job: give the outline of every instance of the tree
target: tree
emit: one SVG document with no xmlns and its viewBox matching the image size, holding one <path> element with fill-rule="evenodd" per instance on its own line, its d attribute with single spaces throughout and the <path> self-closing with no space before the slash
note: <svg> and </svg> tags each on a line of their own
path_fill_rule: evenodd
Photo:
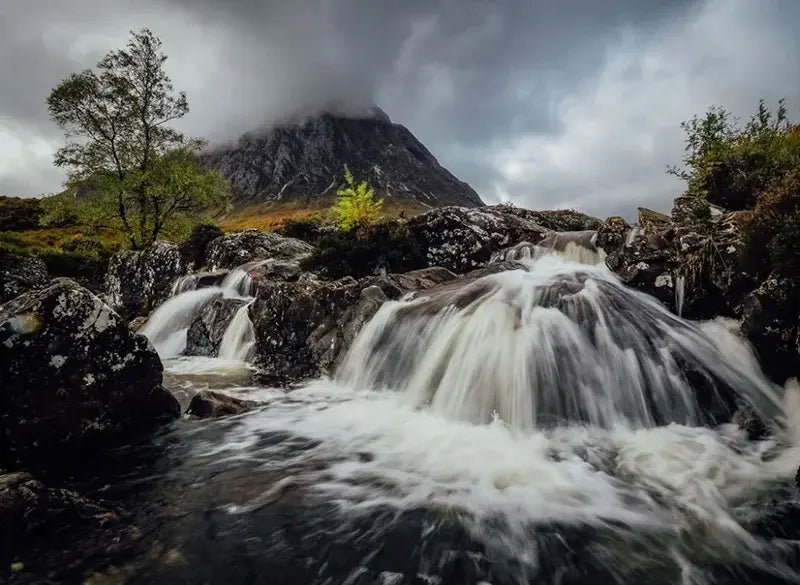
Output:
<svg viewBox="0 0 800 585">
<path fill-rule="evenodd" d="M 178 235 L 200 219 L 205 211 L 224 205 L 227 199 L 227 184 L 218 172 L 199 169 L 195 156 L 204 145 L 203 141 L 187 137 L 168 124 L 184 116 L 189 110 L 185 93 L 175 91 L 163 67 L 168 56 L 161 52 L 161 42 L 148 28 L 133 33 L 125 48 L 109 52 L 97 65 L 97 71 L 88 70 L 70 75 L 49 94 L 47 105 L 51 119 L 62 128 L 68 141 L 55 155 L 55 164 L 68 169 L 67 191 L 46 200 L 45 223 L 57 221 L 66 215 L 91 228 L 112 228 L 124 232 L 131 246 L 138 249 L 149 245 L 161 235 Z"/>
<path fill-rule="evenodd" d="M 350 169 L 345 166 L 345 187 L 337 191 L 338 198 L 334 209 L 339 227 L 344 230 L 349 230 L 359 225 L 368 225 L 374 223 L 380 218 L 383 203 L 382 199 L 376 201 L 374 197 L 374 190 L 366 181 L 356 182 Z"/>
</svg>

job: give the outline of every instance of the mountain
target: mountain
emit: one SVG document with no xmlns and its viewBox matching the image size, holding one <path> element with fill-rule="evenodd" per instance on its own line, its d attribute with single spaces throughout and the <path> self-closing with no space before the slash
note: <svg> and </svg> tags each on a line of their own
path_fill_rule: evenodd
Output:
<svg viewBox="0 0 800 585">
<path fill-rule="evenodd" d="M 217 147 L 205 153 L 202 158 L 204 166 L 218 169 L 230 182 L 233 199 L 238 203 L 291 202 L 307 203 L 334 198 L 337 190 L 343 182 L 344 166 L 348 166 L 358 180 L 367 180 L 375 189 L 377 195 L 395 201 L 419 204 L 426 207 L 453 205 L 476 207 L 484 205 L 477 193 L 467 184 L 459 180 L 437 162 L 435 157 L 402 125 L 393 123 L 383 111 L 376 107 L 368 115 L 360 117 L 325 114 L 243 135 L 233 144 Z"/>
</svg>

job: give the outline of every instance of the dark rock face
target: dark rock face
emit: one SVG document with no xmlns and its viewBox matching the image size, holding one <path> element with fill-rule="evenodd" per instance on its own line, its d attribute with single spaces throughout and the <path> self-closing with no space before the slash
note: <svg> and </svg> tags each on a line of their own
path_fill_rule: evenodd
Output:
<svg viewBox="0 0 800 585">
<path fill-rule="evenodd" d="M 791 279 L 771 276 L 745 298 L 741 307 L 742 331 L 755 346 L 764 369 L 769 372 L 779 381 L 797 375 L 800 368 L 800 289 L 797 282 Z"/>
<path fill-rule="evenodd" d="M 44 286 L 48 281 L 48 274 L 47 267 L 39 257 L 13 254 L 8 252 L 0 252 L 0 303 L 14 298 L 27 291 Z"/>
<path fill-rule="evenodd" d="M 474 207 L 484 205 L 476 192 L 441 166 L 436 159 L 405 127 L 391 122 L 383 112 L 376 108 L 372 115 L 365 117 L 349 117 L 326 114 L 263 132 L 244 135 L 235 145 L 214 149 L 203 156 L 203 165 L 217 169 L 230 181 L 233 198 L 250 202 L 306 200 L 335 197 L 338 187 L 342 184 L 345 165 L 361 180 L 368 180 L 378 195 L 417 202 L 429 206 L 456 205 Z"/>
<path fill-rule="evenodd" d="M 179 415 L 178 402 L 161 385 L 162 367 L 158 357 L 145 337 L 131 333 L 125 321 L 95 295 L 68 279 L 56 279 L 46 288 L 25 294 L 0 306 L 0 460 L 13 462 L 46 458 L 55 460 L 62 453 L 113 442 L 133 432 L 146 430 Z"/>
<path fill-rule="evenodd" d="M 249 262 L 268 259 L 290 261 L 298 261 L 309 254 L 314 250 L 312 246 L 300 240 L 283 236 L 273 233 L 248 230 L 243 232 L 227 235 L 216 239 L 208 245 L 205 265 L 214 269 L 232 269 Z"/>
<path fill-rule="evenodd" d="M 279 282 L 267 281 L 260 284 L 255 302 L 249 310 L 256 334 L 256 363 L 261 369 L 264 382 L 285 384 L 315 377 L 323 373 L 332 373 L 360 330 L 374 315 L 383 303 L 413 290 L 424 289 L 455 278 L 454 274 L 442 268 L 430 268 L 400 275 L 366 278 L 359 281 L 349 277 L 334 281 Z"/>
<path fill-rule="evenodd" d="M 201 418 L 215 418 L 232 415 L 241 414 L 257 407 L 259 403 L 240 399 L 218 392 L 204 390 L 195 395 L 192 399 L 188 409 L 186 413 Z"/>
<path fill-rule="evenodd" d="M 195 356 L 218 356 L 219 348 L 226 329 L 237 311 L 246 301 L 240 299 L 226 298 L 218 298 L 205 305 L 195 317 L 191 324 L 187 333 L 187 342 L 185 354 Z"/>
<path fill-rule="evenodd" d="M 185 264 L 178 246 L 164 242 L 157 242 L 143 252 L 127 251 L 116 254 L 110 260 L 106 278 L 105 293 L 106 300 L 113 309 L 128 318 L 146 314 L 170 296 L 175 280 L 187 271 Z"/>
<path fill-rule="evenodd" d="M 603 221 L 597 229 L 597 246 L 606 251 L 612 251 L 621 248 L 625 242 L 631 227 L 624 219 L 618 216 L 612 216 Z"/>
<path fill-rule="evenodd" d="M 448 207 L 434 210 L 409 219 L 408 228 L 426 255 L 429 266 L 439 266 L 458 272 L 463 272 L 486 265 L 494 252 L 523 241 L 537 243 L 551 231 L 527 216 L 524 211 L 508 206 L 493 206 L 477 209 L 459 207 Z"/>
<path fill-rule="evenodd" d="M 489 207 L 497 212 L 507 215 L 511 215 L 536 224 L 552 231 L 583 231 L 598 230 L 602 224 L 601 220 L 573 210 L 552 210 L 534 211 L 506 204 L 502 204 Z"/>
</svg>

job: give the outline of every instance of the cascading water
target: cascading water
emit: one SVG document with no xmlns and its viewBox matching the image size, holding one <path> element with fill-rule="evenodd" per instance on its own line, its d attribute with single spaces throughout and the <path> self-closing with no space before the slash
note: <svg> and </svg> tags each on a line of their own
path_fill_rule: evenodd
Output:
<svg viewBox="0 0 800 585">
<path fill-rule="evenodd" d="M 201 503 L 184 514 L 170 514 L 170 534 L 184 535 L 175 545 L 195 571 L 218 562 L 230 583 L 246 582 L 255 574 L 278 574 L 285 583 L 373 585 L 427 583 L 446 585 L 599 585 L 688 585 L 797 584 L 799 543 L 771 529 L 770 514 L 776 500 L 791 501 L 791 482 L 800 459 L 800 390 L 793 384 L 781 403 L 779 389 L 766 380 L 751 349 L 736 336 L 731 322 L 694 323 L 677 317 L 649 296 L 625 288 L 605 266 L 591 233 L 556 235 L 537 245 L 523 244 L 493 259 L 518 261 L 523 267 L 473 280 L 455 280 L 403 300 L 385 303 L 357 337 L 333 380 L 321 380 L 290 391 L 255 387 L 226 387 L 223 391 L 270 405 L 256 412 L 196 428 L 191 456 L 183 456 L 164 485 L 178 502 Z M 787 434 L 778 423 L 772 436 L 753 442 L 727 420 L 740 401 L 747 402 L 768 422 L 789 419 Z M 239 356 L 250 341 L 247 304 L 242 305 L 228 327 L 220 354 Z M 177 581 L 165 562 L 153 563 L 140 582 L 164 584 Z M 192 473 L 192 499 L 181 491 Z M 241 279 L 236 295 L 248 298 Z"/>
<path fill-rule="evenodd" d="M 242 299 L 248 301 L 235 314 L 222 339 L 219 357 L 246 362 L 255 341 L 252 323 L 249 318 L 248 308 L 252 300 L 252 278 L 249 272 L 261 264 L 256 262 L 244 265 L 233 270 L 225 276 L 220 285 L 193 290 L 199 280 L 197 275 L 189 275 L 178 278 L 173 288 L 173 296 L 155 310 L 140 331 L 144 335 L 151 341 L 162 359 L 176 357 L 186 349 L 186 336 L 192 321 L 200 310 L 208 303 L 216 298 Z"/>
<path fill-rule="evenodd" d="M 728 363 L 714 341 L 695 325 L 678 318 L 649 296 L 624 288 L 606 267 L 581 265 L 551 254 L 526 262 L 528 270 L 507 271 L 409 301 L 386 303 L 359 336 L 338 374 L 343 383 L 358 388 L 390 387 L 403 392 L 414 405 L 428 404 L 435 413 L 476 423 L 488 423 L 495 415 L 511 426 L 526 430 L 575 420 L 609 428 L 620 423 L 644 428 L 672 422 L 695 425 L 732 413 L 732 391 L 770 416 L 777 410 L 777 398 L 771 384 L 760 373 L 735 362 Z"/>
</svg>

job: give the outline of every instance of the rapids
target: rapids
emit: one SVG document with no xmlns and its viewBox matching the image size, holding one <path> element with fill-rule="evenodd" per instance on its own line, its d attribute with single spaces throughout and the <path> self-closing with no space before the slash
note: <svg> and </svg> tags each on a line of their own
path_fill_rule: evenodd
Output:
<svg viewBox="0 0 800 585">
<path fill-rule="evenodd" d="M 289 391 L 252 385 L 240 352 L 250 340 L 237 312 L 226 333 L 243 341 L 223 359 L 177 357 L 187 315 L 226 287 L 185 291 L 167 301 L 151 318 L 146 332 L 165 359 L 165 384 L 178 393 L 211 388 L 263 404 L 255 412 L 217 421 L 184 421 L 166 440 L 168 457 L 129 500 L 133 507 L 152 500 L 167 509 L 150 519 L 166 546 L 179 551 L 184 564 L 168 564 L 145 552 L 131 566 L 130 583 L 153 583 L 422 584 L 686 584 L 800 583 L 800 526 L 786 528 L 775 511 L 800 510 L 792 480 L 800 457 L 800 389 L 792 382 L 785 391 L 764 378 L 753 352 L 732 331 L 730 322 L 695 323 L 679 318 L 650 297 L 624 288 L 606 267 L 589 233 L 518 247 L 496 259 L 520 261 L 522 268 L 386 303 L 360 333 L 335 376 Z M 772 435 L 755 442 L 728 420 L 740 403 L 747 403 L 771 423 Z M 247 298 L 242 279 L 235 290 Z"/>
</svg>

